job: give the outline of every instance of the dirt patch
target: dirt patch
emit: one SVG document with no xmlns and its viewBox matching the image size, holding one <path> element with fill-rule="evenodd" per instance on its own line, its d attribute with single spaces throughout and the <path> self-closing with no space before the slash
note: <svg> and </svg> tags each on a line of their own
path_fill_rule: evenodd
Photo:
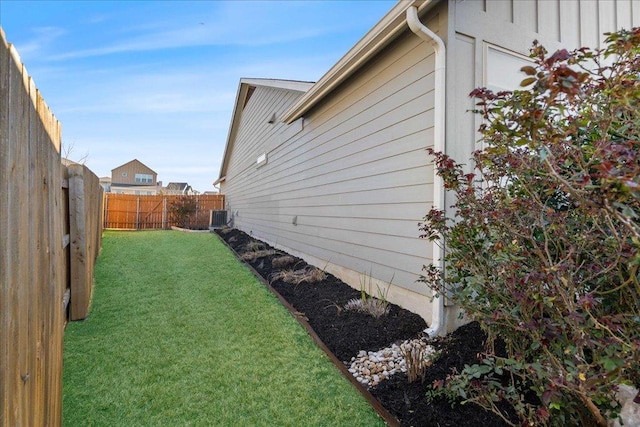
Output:
<svg viewBox="0 0 640 427">
<path fill-rule="evenodd" d="M 276 249 L 272 255 L 245 261 L 305 318 L 328 348 L 343 362 L 347 362 L 361 351 L 376 351 L 402 341 L 421 337 L 427 325 L 420 316 L 393 304 L 389 304 L 389 314 L 377 318 L 357 310 L 345 310 L 344 306 L 351 300 L 360 297 L 360 293 L 330 274 L 326 274 L 323 280 L 314 282 L 303 281 L 296 284 L 286 282 L 281 271 L 308 271 L 314 268 L 299 258 L 288 259 L 285 265 L 273 266 L 273 261 L 289 255 Z M 435 340 L 431 343 L 440 353 L 440 357 L 427 369 L 424 383 L 420 382 L 409 383 L 405 373 L 395 374 L 369 390 L 390 413 L 397 417 L 402 426 L 481 426 L 486 427 L 506 425 L 499 417 L 473 404 L 453 405 L 442 397 L 429 402 L 424 398 L 428 387 L 433 381 L 443 379 L 454 370 L 462 370 L 465 364 L 473 364 L 482 350 L 486 337 L 477 324 L 473 323 L 460 328 L 452 334 Z M 241 255 L 255 239 L 239 230 L 223 229 L 215 231 L 228 245 Z M 273 250 L 266 242 L 262 250 Z"/>
</svg>

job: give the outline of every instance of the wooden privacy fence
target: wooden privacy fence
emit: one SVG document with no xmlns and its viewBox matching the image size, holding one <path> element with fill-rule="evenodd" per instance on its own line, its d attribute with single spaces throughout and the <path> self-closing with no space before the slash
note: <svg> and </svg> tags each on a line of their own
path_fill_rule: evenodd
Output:
<svg viewBox="0 0 640 427">
<path fill-rule="evenodd" d="M 15 49 L 7 44 L 4 33 L 0 27 L 0 246 L 0 372 L 0 425 L 60 425 L 62 420 L 62 381 L 63 333 L 67 318 L 67 306 L 75 319 L 86 315 L 92 287 L 93 265 L 100 245 L 101 227 L 100 215 L 101 191 L 98 178 L 82 165 L 64 166 L 61 160 L 61 127 L 25 70 Z"/>
<path fill-rule="evenodd" d="M 206 228 L 209 224 L 209 214 L 211 210 L 224 210 L 224 195 L 203 195 L 193 196 L 171 195 L 134 195 L 110 193 L 104 193 L 104 228 L 129 229 L 139 230 L 144 229 L 166 229 L 172 226 L 183 226 L 174 220 L 170 214 L 172 204 L 177 203 L 186 198 L 195 199 L 196 211 L 189 223 L 191 228 Z"/>
<path fill-rule="evenodd" d="M 100 185 L 99 178 L 84 165 L 74 164 L 68 166 L 69 202 L 70 247 L 68 252 L 71 258 L 69 287 L 71 299 L 69 306 L 69 320 L 76 320 L 84 319 L 88 316 L 90 301 L 93 289 L 93 277 L 95 262 L 101 246 L 102 236 L 103 189 Z"/>
</svg>

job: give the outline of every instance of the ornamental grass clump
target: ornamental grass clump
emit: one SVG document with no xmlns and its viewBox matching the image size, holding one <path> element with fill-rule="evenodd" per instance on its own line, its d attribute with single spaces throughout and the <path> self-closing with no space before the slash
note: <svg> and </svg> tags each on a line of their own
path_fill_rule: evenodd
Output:
<svg viewBox="0 0 640 427">
<path fill-rule="evenodd" d="M 366 272 L 360 276 L 360 298 L 355 298 L 351 299 L 345 304 L 343 308 L 348 311 L 354 311 L 368 314 L 376 318 L 384 316 L 388 314 L 390 310 L 387 295 L 392 282 L 393 282 L 393 275 L 385 290 L 381 289 L 380 286 L 376 285 L 378 298 L 372 297 L 373 279 L 371 272 L 367 273 Z"/>
<path fill-rule="evenodd" d="M 245 250 L 253 252 L 260 251 L 265 249 L 265 244 L 259 241 L 255 240 L 251 240 L 250 242 L 245 245 Z"/>
<path fill-rule="evenodd" d="M 319 282 L 325 279 L 326 275 L 323 270 L 321 270 L 315 267 L 309 267 L 304 269 L 294 270 L 290 269 L 281 271 L 276 273 L 271 276 L 271 283 L 277 280 L 281 280 L 286 283 L 297 285 L 304 282 L 311 283 Z"/>
<path fill-rule="evenodd" d="M 251 261 L 256 259 L 268 257 L 277 254 L 276 250 L 269 249 L 271 250 L 261 250 L 251 251 L 245 252 L 240 255 L 240 259 L 244 261 Z"/>
<path fill-rule="evenodd" d="M 456 196 L 452 211 L 430 210 L 421 226 L 424 238 L 446 244 L 445 273 L 434 265 L 425 266 L 423 279 L 439 296 L 453 297 L 470 319 L 478 320 L 489 336 L 488 345 L 500 336 L 506 344 L 506 354 L 498 354 L 489 347 L 479 364 L 469 366 L 440 385 L 454 391 L 465 400 L 477 403 L 508 420 L 495 404 L 504 399 L 514 407 L 523 425 L 562 426 L 566 425 L 603 426 L 618 413 L 620 405 L 614 400 L 617 384 L 640 384 L 640 58 L 640 28 L 629 30 L 607 35 L 607 47 L 600 51 L 584 48 L 569 52 L 563 49 L 550 55 L 536 43 L 531 52 L 536 65 L 523 67 L 525 90 L 495 93 L 482 88 L 473 92 L 485 124 L 480 128 L 485 148 L 473 154 L 474 173 L 465 173 L 462 166 L 443 153 L 431 152 L 445 188 Z"/>
<path fill-rule="evenodd" d="M 292 264 L 295 262 L 295 258 L 289 255 L 284 255 L 277 258 L 273 259 L 272 263 L 272 267 L 275 268 L 281 268 Z"/>
<path fill-rule="evenodd" d="M 360 298 L 355 298 L 351 299 L 344 305 L 344 309 L 348 311 L 354 311 L 367 314 L 377 318 L 387 315 L 389 311 L 388 301 L 377 299 L 372 297 L 368 297 L 364 299 Z"/>
</svg>

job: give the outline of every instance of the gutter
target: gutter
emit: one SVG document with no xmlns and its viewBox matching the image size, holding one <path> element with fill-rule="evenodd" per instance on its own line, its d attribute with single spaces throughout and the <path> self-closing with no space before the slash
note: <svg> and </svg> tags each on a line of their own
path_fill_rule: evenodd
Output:
<svg viewBox="0 0 640 427">
<path fill-rule="evenodd" d="M 405 10 L 408 27 L 419 37 L 431 45 L 435 52 L 435 97 L 434 108 L 435 112 L 434 129 L 434 150 L 442 152 L 445 148 L 445 106 L 446 94 L 445 90 L 446 58 L 446 48 L 443 40 L 420 21 L 418 15 L 418 7 L 414 5 Z M 432 317 L 431 325 L 424 332 L 433 337 L 446 333 L 445 320 L 444 294 L 433 300 Z M 444 209 L 444 192 L 442 179 L 437 175 L 437 168 L 434 168 L 434 187 L 433 200 L 434 208 L 440 210 Z M 434 240 L 433 247 L 433 263 L 443 270 L 442 250 Z"/>
</svg>

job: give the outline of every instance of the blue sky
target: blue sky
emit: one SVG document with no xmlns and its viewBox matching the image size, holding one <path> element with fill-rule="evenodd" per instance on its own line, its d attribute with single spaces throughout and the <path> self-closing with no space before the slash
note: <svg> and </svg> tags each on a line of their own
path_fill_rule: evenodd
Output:
<svg viewBox="0 0 640 427">
<path fill-rule="evenodd" d="M 136 157 L 156 172 L 162 182 L 188 182 L 199 191 L 213 190 L 212 183 L 218 175 L 239 79 L 243 77 L 316 81 L 360 39 L 395 4 L 395 0 L 323 1 L 50 1 L 0 0 L 0 22 L 8 42 L 15 45 L 29 73 L 63 127 L 63 146 L 73 148 L 69 156 L 74 161 L 86 156 L 86 164 L 99 176 L 110 176 L 110 170 Z"/>
</svg>

